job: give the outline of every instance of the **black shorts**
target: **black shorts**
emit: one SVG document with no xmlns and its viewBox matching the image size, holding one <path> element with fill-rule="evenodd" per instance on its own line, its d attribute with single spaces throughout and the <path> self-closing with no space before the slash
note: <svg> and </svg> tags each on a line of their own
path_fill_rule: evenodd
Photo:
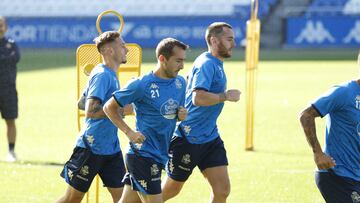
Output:
<svg viewBox="0 0 360 203">
<path fill-rule="evenodd" d="M 126 184 L 131 186 L 132 190 L 138 191 L 148 195 L 152 195 L 161 194 L 161 172 L 164 168 L 163 165 L 158 163 L 152 159 L 133 154 L 126 154 L 125 161 L 126 159 L 126 164 L 128 171 L 124 178 L 123 182 Z"/>
<path fill-rule="evenodd" d="M 326 202 L 329 203 L 360 203 L 360 182 L 349 178 L 336 175 L 331 169 L 327 172 L 315 172 L 315 178 L 317 186 Z"/>
<path fill-rule="evenodd" d="M 17 92 L 15 87 L 8 86 L 6 87 L 0 87 L 1 88 L 0 93 L 0 110 L 2 118 L 7 119 L 16 119 L 18 116 L 18 99 Z"/>
<path fill-rule="evenodd" d="M 167 162 L 166 169 L 168 176 L 177 181 L 183 182 L 187 180 L 196 166 L 202 171 L 208 168 L 220 166 L 227 166 L 228 162 L 225 149 L 224 144 L 221 138 L 219 137 L 209 142 L 202 144 L 195 144 L 189 143 L 185 137 L 174 136 L 171 142 L 169 150 L 169 161 Z"/>
<path fill-rule="evenodd" d="M 105 187 L 115 188 L 119 188 L 124 186 L 122 180 L 126 172 L 122 155 L 121 151 L 115 154 L 111 155 L 101 155 L 93 154 L 89 149 L 78 147 L 76 147 L 69 161 L 65 164 L 61 175 L 66 181 L 70 185 L 76 189 L 82 192 L 87 192 L 96 174 L 100 174 L 99 175 Z"/>
</svg>

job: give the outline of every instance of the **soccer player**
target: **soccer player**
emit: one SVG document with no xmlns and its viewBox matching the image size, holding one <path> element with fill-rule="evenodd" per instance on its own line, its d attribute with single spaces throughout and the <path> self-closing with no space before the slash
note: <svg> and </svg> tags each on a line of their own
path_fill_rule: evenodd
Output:
<svg viewBox="0 0 360 203">
<path fill-rule="evenodd" d="M 126 63 L 126 55 L 128 51 L 122 38 L 118 32 L 112 31 L 108 31 L 95 38 L 94 41 L 103 59 L 103 63 L 96 66 L 91 72 L 88 83 L 83 94 L 78 103 L 78 107 L 85 110 L 85 123 L 79 135 L 76 146 L 70 159 L 65 165 L 61 175 L 69 185 L 65 194 L 58 202 L 81 202 L 85 194 L 88 190 L 94 177 L 99 174 L 104 184 L 110 193 L 114 202 L 118 202 L 122 194 L 123 186 L 122 179 L 126 172 L 117 134 L 117 129 L 106 116 L 102 109 L 104 103 L 113 95 L 111 94 L 120 88 L 116 74 L 119 68 L 120 64 Z M 131 112 L 131 107 L 127 107 L 127 112 Z M 121 116 L 125 115 L 122 111 Z"/>
<path fill-rule="evenodd" d="M 317 186 L 326 202 L 329 203 L 360 203 L 360 78 L 348 81 L 333 87 L 314 101 L 304 110 L 300 113 L 300 121 L 308 142 L 312 149 L 315 163 L 318 169 L 315 174 L 315 178 Z M 315 118 L 326 116 L 325 148 L 323 152 L 318 140 L 316 133 Z M 360 54 L 359 52 L 358 62 L 360 68 Z"/>
<path fill-rule="evenodd" d="M 105 104 L 104 109 L 105 113 L 118 128 L 126 134 L 130 141 L 128 151 L 125 159 L 128 172 L 124 178 L 125 184 L 124 191 L 120 203 L 138 202 L 140 197 L 142 202 L 147 203 L 155 202 L 158 203 L 163 202 L 161 191 L 161 172 L 168 159 L 168 150 L 171 138 L 175 128 L 176 122 L 186 119 L 187 112 L 183 105 L 185 97 L 185 79 L 177 74 L 183 68 L 186 52 L 188 46 L 178 40 L 171 38 L 166 38 L 159 42 L 156 49 L 157 65 L 155 70 L 139 78 L 133 80 L 124 88 L 114 93 L 113 97 Z M 127 104 L 133 104 L 136 114 L 136 130 L 131 129 L 123 120 L 119 114 Z"/>
<path fill-rule="evenodd" d="M 2 118 L 5 119 L 7 127 L 7 135 L 9 151 L 5 161 L 12 162 L 17 160 L 15 152 L 16 131 L 16 127 L 15 120 L 18 116 L 18 100 L 16 86 L 16 73 L 17 69 L 16 65 L 20 59 L 20 55 L 18 47 L 14 41 L 5 37 L 5 33 L 7 32 L 7 24 L 5 18 L 0 16 L 0 110 Z"/>
<path fill-rule="evenodd" d="M 233 28 L 228 24 L 223 22 L 217 22 L 208 26 L 205 37 L 208 47 L 208 51 L 201 54 L 195 61 L 191 72 L 189 76 L 186 91 L 185 107 L 187 108 L 189 115 L 178 127 L 171 142 L 169 152 L 170 158 L 167 164 L 167 170 L 168 176 L 164 182 L 163 187 L 163 197 L 165 201 L 173 197 L 179 193 L 185 182 L 191 174 L 195 166 L 198 166 L 204 176 L 208 181 L 212 189 L 211 202 L 225 202 L 230 192 L 230 183 L 227 168 L 228 163 L 223 141 L 220 137 L 217 126 L 216 121 L 222 110 L 225 101 L 237 102 L 240 97 L 240 91 L 235 89 L 226 90 L 227 82 L 223 66 L 224 59 L 232 57 L 232 50 L 235 45 Z"/>
</svg>

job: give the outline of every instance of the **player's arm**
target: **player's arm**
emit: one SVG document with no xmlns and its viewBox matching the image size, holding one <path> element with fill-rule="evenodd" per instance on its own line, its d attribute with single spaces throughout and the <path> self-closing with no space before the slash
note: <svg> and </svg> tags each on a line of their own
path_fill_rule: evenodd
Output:
<svg viewBox="0 0 360 203">
<path fill-rule="evenodd" d="M 195 89 L 193 93 L 192 101 L 194 105 L 199 106 L 209 106 L 224 102 L 226 101 L 230 101 L 235 102 L 239 101 L 241 92 L 239 90 L 233 89 L 227 90 L 226 92 L 222 93 L 217 93 L 219 94 L 209 92 L 205 90 L 201 89 Z"/>
<path fill-rule="evenodd" d="M 80 99 L 78 101 L 78 109 L 83 110 L 85 110 L 85 106 L 86 98 L 83 94 Z"/>
<path fill-rule="evenodd" d="M 103 108 L 99 99 L 93 98 L 88 98 L 85 103 L 85 117 L 88 118 L 92 118 L 96 119 L 98 118 L 102 118 L 106 117 L 105 112 L 104 114 Z"/>
<path fill-rule="evenodd" d="M 335 161 L 329 156 L 324 153 L 323 152 L 319 143 L 316 133 L 315 118 L 321 116 L 318 112 L 313 106 L 309 106 L 304 110 L 300 113 L 300 122 L 304 131 L 307 141 L 312 149 L 314 156 L 314 160 L 319 169 L 328 169 L 334 166 L 335 166 Z"/>
<path fill-rule="evenodd" d="M 113 123 L 116 126 L 123 132 L 125 133 L 125 134 L 131 142 L 136 143 L 141 143 L 145 140 L 145 136 L 140 133 L 142 132 L 135 131 L 130 128 L 125 122 L 122 115 L 124 114 L 124 108 L 119 105 L 116 100 L 112 96 L 105 104 L 103 108 L 103 110 L 108 117 Z"/>
</svg>

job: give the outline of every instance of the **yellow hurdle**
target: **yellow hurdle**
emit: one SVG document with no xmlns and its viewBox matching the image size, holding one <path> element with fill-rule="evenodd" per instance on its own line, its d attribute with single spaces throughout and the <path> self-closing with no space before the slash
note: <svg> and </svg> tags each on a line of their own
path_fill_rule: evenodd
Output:
<svg viewBox="0 0 360 203">
<path fill-rule="evenodd" d="M 259 4 L 258 0 L 252 0 L 251 5 L 251 18 L 247 21 L 246 26 L 247 29 L 246 34 L 246 51 L 245 55 L 246 61 L 246 119 L 245 146 L 245 150 L 253 151 L 254 146 L 253 142 L 254 126 L 254 109 L 255 103 L 256 81 L 256 72 L 258 64 L 259 58 L 259 53 L 260 31 L 260 20 L 257 19 L 258 5 Z"/>
<path fill-rule="evenodd" d="M 95 44 L 83 44 L 78 47 L 76 54 L 77 81 L 77 99 L 80 98 L 87 83 L 88 77 L 91 71 L 97 64 L 102 63 L 101 56 L 97 49 Z M 127 49 L 129 50 L 127 54 L 127 60 L 126 64 L 121 65 L 117 74 L 118 78 L 120 81 L 120 86 L 123 87 L 127 81 L 134 77 L 138 77 L 140 75 L 142 58 L 142 50 L 140 46 L 136 44 L 126 44 Z M 109 11 L 102 12 L 98 17 L 96 21 L 96 25 L 99 35 L 103 33 L 100 27 L 100 22 L 103 16 L 109 14 L 113 14 L 118 17 L 120 23 L 120 27 L 118 31 L 121 33 L 124 25 L 123 17 L 117 12 L 112 10 L 107 10 Z M 78 129 L 80 132 L 82 122 L 85 116 L 84 111 L 77 109 L 77 123 Z M 96 176 L 96 183 L 95 202 L 98 203 L 99 201 L 99 187 L 100 181 L 99 176 Z M 90 199 L 89 191 L 86 196 L 86 202 L 89 203 Z"/>
</svg>

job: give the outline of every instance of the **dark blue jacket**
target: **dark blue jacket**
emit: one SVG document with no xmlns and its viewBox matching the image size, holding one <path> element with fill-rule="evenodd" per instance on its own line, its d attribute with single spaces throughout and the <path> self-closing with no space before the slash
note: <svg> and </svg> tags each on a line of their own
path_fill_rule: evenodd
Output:
<svg viewBox="0 0 360 203">
<path fill-rule="evenodd" d="M 16 80 L 16 73 L 17 69 L 16 65 L 19 61 L 20 59 L 20 55 L 19 50 L 15 42 L 13 40 L 5 38 L 0 39 L 0 86 L 14 86 L 15 88 Z"/>
</svg>

